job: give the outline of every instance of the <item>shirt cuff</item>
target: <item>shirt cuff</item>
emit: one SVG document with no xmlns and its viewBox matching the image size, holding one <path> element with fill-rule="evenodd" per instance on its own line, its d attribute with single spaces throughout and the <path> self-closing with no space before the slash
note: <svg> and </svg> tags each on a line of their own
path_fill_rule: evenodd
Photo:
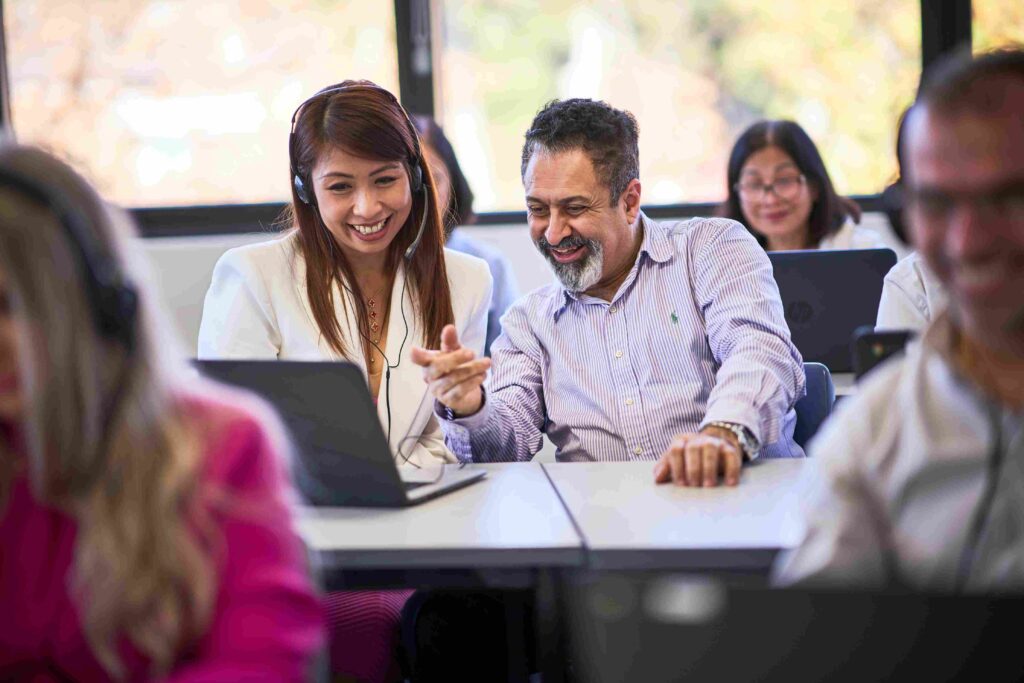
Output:
<svg viewBox="0 0 1024 683">
<path fill-rule="evenodd" d="M 438 419 L 450 425 L 455 425 L 470 430 L 482 428 L 488 421 L 490 413 L 490 403 L 487 399 L 486 389 L 482 389 L 482 404 L 480 409 L 472 415 L 450 419 L 446 418 L 447 410 L 445 405 L 435 399 L 434 406 L 434 412 Z"/>
<path fill-rule="evenodd" d="M 750 456 L 750 460 L 756 459 L 764 449 L 765 443 L 759 426 L 758 413 L 756 409 L 738 402 L 732 402 L 726 401 L 710 406 L 699 426 L 698 431 L 702 430 L 713 422 L 725 422 L 739 425 L 747 429 L 759 445 L 758 451 Z"/>
</svg>

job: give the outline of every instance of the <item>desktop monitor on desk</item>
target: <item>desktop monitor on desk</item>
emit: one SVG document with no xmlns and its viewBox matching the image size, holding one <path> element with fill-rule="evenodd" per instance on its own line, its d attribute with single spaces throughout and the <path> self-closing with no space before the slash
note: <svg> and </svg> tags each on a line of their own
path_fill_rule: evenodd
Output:
<svg viewBox="0 0 1024 683">
<path fill-rule="evenodd" d="M 853 333 L 859 326 L 875 324 L 885 274 L 896 264 L 896 254 L 890 249 L 824 251 L 818 250 L 768 252 L 776 279 L 793 342 L 806 362 L 821 362 L 834 374 L 851 372 L 850 344 Z"/>
<path fill-rule="evenodd" d="M 780 589 L 724 584 L 707 577 L 660 576 L 640 578 L 625 574 L 589 575 L 566 585 L 571 667 L 588 683 L 623 681 L 665 682 L 748 681 L 791 683 L 796 681 L 967 680 L 1004 681 L 1024 679 L 1024 652 L 1018 643 L 1024 598 L 935 595 L 888 592 L 843 592 L 832 590 Z"/>
</svg>

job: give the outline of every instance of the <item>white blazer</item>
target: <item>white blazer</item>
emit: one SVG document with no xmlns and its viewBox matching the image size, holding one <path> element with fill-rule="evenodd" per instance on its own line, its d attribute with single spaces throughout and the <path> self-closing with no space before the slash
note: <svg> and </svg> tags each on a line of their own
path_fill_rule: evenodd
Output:
<svg viewBox="0 0 1024 683">
<path fill-rule="evenodd" d="M 340 328 L 353 357 L 346 360 L 329 346 L 316 324 L 307 294 L 304 260 L 298 247 L 297 232 L 281 238 L 228 250 L 215 265 L 211 286 L 206 295 L 198 342 L 198 357 L 204 359 L 270 359 L 351 361 L 366 375 L 365 360 L 354 316 L 339 317 Z M 423 466 L 457 460 L 446 447 L 420 367 L 409 359 L 411 347 L 424 344 L 418 318 L 414 313 L 413 291 L 409 290 L 400 304 L 405 270 L 400 266 L 393 288 L 385 352 L 391 363 L 399 365 L 391 371 L 390 390 L 391 416 L 391 449 L 397 454 L 399 444 L 410 462 Z M 487 314 L 492 292 L 492 279 L 487 265 L 482 259 L 445 249 L 446 268 L 450 287 L 455 324 L 462 344 L 482 355 L 486 334 Z M 347 297 L 345 310 L 355 311 L 354 297 L 335 283 L 333 294 L 336 311 L 342 311 L 340 297 Z M 387 416 L 383 377 L 377 412 L 386 432 Z M 403 306 L 410 333 L 399 356 L 405 329 L 398 306 Z M 418 436 L 411 450 L 409 437 Z"/>
</svg>

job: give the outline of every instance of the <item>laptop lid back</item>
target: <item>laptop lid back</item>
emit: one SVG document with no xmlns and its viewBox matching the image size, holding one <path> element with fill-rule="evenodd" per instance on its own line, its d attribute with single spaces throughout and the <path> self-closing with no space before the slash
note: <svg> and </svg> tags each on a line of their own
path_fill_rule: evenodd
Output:
<svg viewBox="0 0 1024 683">
<path fill-rule="evenodd" d="M 884 277 L 896 262 L 896 254 L 890 249 L 768 252 L 793 341 L 805 361 L 824 363 L 832 373 L 852 372 L 850 345 L 854 330 L 863 325 L 875 325 Z"/>
<path fill-rule="evenodd" d="M 358 367 L 348 362 L 318 362 L 267 360 L 201 360 L 194 363 L 201 373 L 216 380 L 253 391 L 274 406 L 292 436 L 295 451 L 293 469 L 296 483 L 305 500 L 314 505 L 329 506 L 357 505 L 394 507 L 406 504 L 406 495 L 364 378 Z"/>
</svg>

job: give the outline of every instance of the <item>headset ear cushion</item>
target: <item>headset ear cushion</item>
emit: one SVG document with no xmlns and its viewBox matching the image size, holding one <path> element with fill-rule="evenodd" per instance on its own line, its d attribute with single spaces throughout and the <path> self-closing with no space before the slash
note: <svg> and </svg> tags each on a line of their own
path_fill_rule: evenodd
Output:
<svg viewBox="0 0 1024 683">
<path fill-rule="evenodd" d="M 419 192 L 423 187 L 423 175 L 422 168 L 418 159 L 411 168 L 410 175 L 410 188 L 412 192 Z"/>
<path fill-rule="evenodd" d="M 308 205 L 311 201 L 302 179 L 297 173 L 292 181 L 297 195 L 302 202 Z"/>
</svg>

